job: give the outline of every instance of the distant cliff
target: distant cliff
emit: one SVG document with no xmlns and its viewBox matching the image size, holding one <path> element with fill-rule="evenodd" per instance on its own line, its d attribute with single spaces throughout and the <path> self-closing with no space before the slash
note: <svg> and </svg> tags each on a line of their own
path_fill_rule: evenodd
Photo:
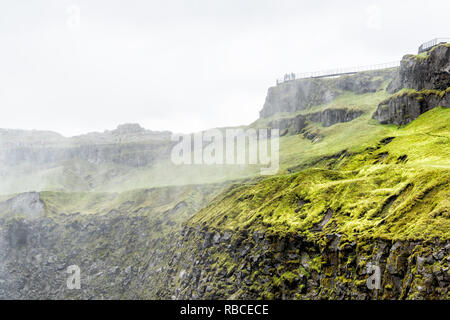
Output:
<svg viewBox="0 0 450 320">
<path fill-rule="evenodd" d="M 89 133 L 84 135 L 66 138 L 56 133 L 44 131 L 33 131 L 0 129 L 0 164 L 7 165 L 17 165 L 27 161 L 36 164 L 49 164 L 76 159 L 83 160 L 96 164 L 103 163 L 117 163 L 132 166 L 144 166 L 150 164 L 154 159 L 167 154 L 170 143 L 170 131 L 156 132 L 144 129 L 137 124 L 124 124 L 114 130 L 101 133 Z"/>
<path fill-rule="evenodd" d="M 148 164 L 162 153 L 167 154 L 166 146 L 170 144 L 170 132 L 156 132 L 144 129 L 137 124 L 124 124 L 114 130 L 101 133 L 89 133 L 84 135 L 67 138 L 53 132 L 0 129 L 0 164 L 5 165 L 17 165 L 27 161 L 36 164 L 48 164 L 76 159 L 83 160 L 96 164 L 103 163 L 118 163 L 131 166 L 143 166 Z"/>
<path fill-rule="evenodd" d="M 120 179 L 130 174 L 131 170 L 147 169 L 162 161 L 167 161 L 174 143 L 170 139 L 171 134 L 168 130 L 161 132 L 146 130 L 136 124 L 120 125 L 117 129 L 100 133 L 95 132 L 68 138 L 53 132 L 32 130 L 22 130 L 0 129 L 0 184 L 0 193 L 4 194 L 29 191 L 54 190 L 79 191 L 90 191 L 101 187 L 115 178 Z"/>
</svg>

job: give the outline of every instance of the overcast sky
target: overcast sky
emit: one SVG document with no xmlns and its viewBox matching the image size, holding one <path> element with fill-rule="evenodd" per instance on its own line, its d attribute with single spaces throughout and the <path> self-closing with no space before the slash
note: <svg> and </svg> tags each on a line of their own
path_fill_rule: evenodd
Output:
<svg viewBox="0 0 450 320">
<path fill-rule="evenodd" d="M 139 123 L 147 129 L 187 132 L 215 127 L 248 124 L 257 119 L 269 86 L 273 86 L 276 78 L 287 72 L 304 72 L 339 67 L 374 64 L 400 60 L 403 54 L 415 52 L 421 43 L 436 37 L 450 37 L 450 1 L 391 1 L 213 0 L 140 0 L 31 0 L 27 1 L 1 0 L 0 5 L 0 128 L 41 129 L 56 131 L 68 136 L 94 131 L 110 130 L 122 123 Z"/>
</svg>

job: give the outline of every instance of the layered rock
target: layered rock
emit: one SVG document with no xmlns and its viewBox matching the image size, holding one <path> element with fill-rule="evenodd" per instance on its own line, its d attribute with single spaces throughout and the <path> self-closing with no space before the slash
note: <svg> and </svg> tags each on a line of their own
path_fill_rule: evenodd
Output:
<svg viewBox="0 0 450 320">
<path fill-rule="evenodd" d="M 354 242 L 342 241 L 340 234 L 325 234 L 320 242 L 312 242 L 299 235 L 280 237 L 261 232 L 235 234 L 218 232 L 213 230 L 186 227 L 177 245 L 182 254 L 173 258 L 169 266 L 173 270 L 159 293 L 160 297 L 169 297 L 180 299 L 299 299 L 424 299 L 448 297 L 450 280 L 448 264 L 448 256 L 450 252 L 450 242 L 437 242 L 431 246 L 420 241 L 387 241 L 383 240 Z M 374 273 L 375 268 L 379 268 L 379 285 L 371 286 L 367 284 Z"/>
<path fill-rule="evenodd" d="M 40 199 L 39 192 L 29 192 L 25 193 L 19 194 L 11 198 L 6 201 L 0 203 L 0 212 L 3 217 L 7 217 L 17 215 L 15 214 L 20 214 L 28 218 L 36 218 L 41 217 L 44 211 L 44 203 Z"/>
<path fill-rule="evenodd" d="M 151 239 L 150 234 L 157 232 L 156 226 L 148 216 L 130 216 L 116 211 L 104 216 L 83 217 L 79 215 L 69 215 L 58 223 L 52 219 L 22 220 L 0 220 L 0 299 L 109 299 L 132 298 L 152 298 L 151 281 L 155 280 L 154 275 L 164 256 L 164 239 Z M 67 268 L 72 265 L 79 266 L 81 273 L 81 290 L 70 290 L 66 285 L 68 277 Z M 143 270 L 139 275 L 138 269 Z"/>
<path fill-rule="evenodd" d="M 279 129 L 280 131 L 280 135 L 283 136 L 287 134 L 297 134 L 301 132 L 307 125 L 307 120 L 305 116 L 303 115 L 299 115 L 294 117 L 288 118 L 282 118 L 274 120 L 269 122 L 269 127 L 272 128 Z"/>
<path fill-rule="evenodd" d="M 450 107 L 449 95 L 450 81 L 450 44 L 443 44 L 435 47 L 429 51 L 418 55 L 407 55 L 403 57 L 398 73 L 392 82 L 387 86 L 387 91 L 391 93 L 397 93 L 379 104 L 377 111 L 373 114 L 373 118 L 384 124 L 406 124 L 415 119 L 421 114 L 431 109 L 439 106 Z"/>
<path fill-rule="evenodd" d="M 170 140 L 171 132 L 156 132 L 144 129 L 137 124 L 124 124 L 114 130 L 101 133 L 91 133 L 84 135 L 67 138 L 51 132 L 15 130 L 0 129 L 0 163 L 7 166 L 28 163 L 39 165 L 45 164 L 52 165 L 66 161 L 75 160 L 83 160 L 95 164 L 113 163 L 136 167 L 145 166 L 153 163 L 158 159 L 167 158 L 172 144 Z"/>
<path fill-rule="evenodd" d="M 403 88 L 408 88 L 416 90 L 430 89 L 439 90 L 446 90 L 450 85 L 450 44 L 443 44 L 435 47 L 429 51 L 418 55 L 405 55 L 402 59 L 396 80 L 391 83 L 388 87 L 388 92 L 396 92 Z"/>
<path fill-rule="evenodd" d="M 24 163 L 38 165 L 56 165 L 67 161 L 78 160 L 85 161 L 92 164 L 119 164 L 132 167 L 142 167 L 150 165 L 159 160 L 168 158 L 172 145 L 169 141 L 162 143 L 158 142 L 138 143 L 114 144 L 95 144 L 75 146 L 71 145 L 60 147 L 47 146 L 17 147 L 12 147 L 0 153 L 0 162 L 6 166 L 13 166 Z"/>
<path fill-rule="evenodd" d="M 294 112 L 304 110 L 310 107 L 328 103 L 344 92 L 351 92 L 359 94 L 374 92 L 380 89 L 385 81 L 392 78 L 395 73 L 396 69 L 382 70 L 358 73 L 354 75 L 350 75 L 333 78 L 322 78 L 318 79 L 312 78 L 304 79 L 300 79 L 283 83 L 274 87 L 269 88 L 263 108 L 260 112 L 260 118 L 266 118 L 281 112 Z"/>
<path fill-rule="evenodd" d="M 155 299 L 157 290 L 161 285 L 161 273 L 167 273 L 167 262 L 172 258 L 173 250 L 181 224 L 221 190 L 221 185 L 207 185 L 153 189 L 131 192 L 114 206 L 110 205 L 120 198 L 120 194 L 98 195 L 87 209 L 92 211 L 95 207 L 104 208 L 93 214 L 86 214 L 80 203 L 75 209 L 82 212 L 52 212 L 53 202 L 65 202 L 65 197 L 79 197 L 80 195 L 57 193 L 51 195 L 51 201 L 41 199 L 42 195 L 35 193 L 22 194 L 0 203 L 0 299 Z M 74 265 L 80 268 L 81 289 L 67 288 L 68 267 Z"/>
<path fill-rule="evenodd" d="M 312 113 L 303 115 L 303 114 L 292 117 L 276 119 L 269 122 L 269 127 L 274 128 L 280 129 L 280 135 L 293 134 L 297 134 L 302 132 L 308 126 L 308 122 L 310 121 L 318 123 L 325 127 L 328 127 L 338 123 L 348 122 L 353 120 L 362 115 L 364 113 L 359 110 L 351 110 L 344 108 L 331 108 L 321 111 Z"/>
<path fill-rule="evenodd" d="M 381 124 L 390 124 L 403 125 L 408 123 L 415 119 L 423 113 L 438 106 L 446 107 L 450 107 L 450 90 L 441 91 L 431 90 L 423 90 L 421 91 L 409 90 L 407 91 L 403 91 L 380 103 L 376 111 L 373 115 L 373 118 L 378 120 Z"/>
<path fill-rule="evenodd" d="M 0 184 L 0 193 L 4 194 L 46 190 L 88 191 L 100 188 L 113 179 L 120 179 L 128 175 L 134 170 L 146 170 L 161 162 L 167 162 L 170 157 L 170 152 L 175 142 L 170 141 L 171 133 L 167 131 L 162 132 L 146 130 L 136 124 L 124 124 L 113 130 L 100 133 L 96 132 L 68 138 L 52 132 L 31 130 L 22 130 L 0 129 Z"/>
<path fill-rule="evenodd" d="M 284 83 L 277 86 L 269 88 L 267 96 L 263 108 L 260 112 L 260 118 L 267 118 L 277 113 L 284 112 L 294 112 L 303 110 L 315 105 L 325 104 L 331 102 L 335 97 L 339 95 L 339 91 L 335 88 L 331 88 L 325 85 L 326 80 L 312 79 L 304 79 Z"/>
<path fill-rule="evenodd" d="M 307 116 L 310 121 L 321 123 L 324 127 L 328 127 L 338 123 L 348 122 L 353 120 L 357 118 L 363 114 L 363 112 L 359 110 L 354 110 L 343 108 L 330 108 L 324 110 L 320 112 L 312 113 Z"/>
</svg>

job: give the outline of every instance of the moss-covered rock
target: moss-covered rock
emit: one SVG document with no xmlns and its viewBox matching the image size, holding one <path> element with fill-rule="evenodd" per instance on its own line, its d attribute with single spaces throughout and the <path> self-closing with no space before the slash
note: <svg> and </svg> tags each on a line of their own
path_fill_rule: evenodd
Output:
<svg viewBox="0 0 450 320">
<path fill-rule="evenodd" d="M 232 186 L 189 220 L 175 248 L 181 259 L 169 264 L 174 274 L 182 273 L 185 282 L 173 282 L 177 278 L 166 277 L 166 284 L 159 296 L 180 298 L 315 299 L 448 299 L 449 271 L 447 258 L 450 252 L 449 153 L 447 146 L 449 137 L 448 128 L 450 109 L 436 108 L 426 113 L 409 125 L 361 152 L 348 154 L 337 161 L 325 158 L 313 168 L 304 169 L 297 173 L 270 178 L 251 183 Z M 368 288 L 369 265 L 380 269 L 379 289 Z"/>
<path fill-rule="evenodd" d="M 390 124 L 403 125 L 409 123 L 423 113 L 438 106 L 450 107 L 450 87 L 443 91 L 438 90 L 424 89 L 419 91 L 412 89 L 403 89 L 380 103 L 377 110 L 372 117 L 383 124 Z"/>
</svg>

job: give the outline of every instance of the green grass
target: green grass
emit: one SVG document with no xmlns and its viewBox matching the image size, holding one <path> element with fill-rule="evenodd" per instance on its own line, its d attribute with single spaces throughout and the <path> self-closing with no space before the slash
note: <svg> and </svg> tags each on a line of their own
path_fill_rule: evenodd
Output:
<svg viewBox="0 0 450 320">
<path fill-rule="evenodd" d="M 387 95 L 384 90 L 379 92 L 360 95 L 352 94 L 346 94 L 337 99 L 325 107 L 320 108 L 338 108 L 345 105 L 355 109 L 364 111 L 364 114 L 351 122 L 343 123 L 339 123 L 329 127 L 324 128 L 317 124 L 309 124 L 312 128 L 321 138 L 318 142 L 314 143 L 301 135 L 287 136 L 280 139 L 281 168 L 285 170 L 293 166 L 306 167 L 312 163 L 325 156 L 332 155 L 343 150 L 347 150 L 350 152 L 358 152 L 375 143 L 385 136 L 389 136 L 396 130 L 394 126 L 383 126 L 370 117 L 376 109 L 379 102 L 386 98 Z"/>
<path fill-rule="evenodd" d="M 450 109 L 436 108 L 424 114 L 406 127 L 397 129 L 388 126 L 383 134 L 378 136 L 378 141 L 387 133 L 396 139 L 386 145 L 376 142 L 364 150 L 357 151 L 336 161 L 332 160 L 325 160 L 294 174 L 277 176 L 265 179 L 257 183 L 234 186 L 189 220 L 194 225 L 205 223 L 214 229 L 238 230 L 243 229 L 263 229 L 277 233 L 302 233 L 314 238 L 321 233 L 310 230 L 322 220 L 327 209 L 333 210 L 333 216 L 323 229 L 325 233 L 335 232 L 344 234 L 348 238 L 418 239 L 430 240 L 434 238 L 450 239 L 450 172 L 449 133 Z M 308 202 L 300 208 L 298 204 L 300 198 Z M 375 141 L 375 134 L 370 138 Z"/>
<path fill-rule="evenodd" d="M 139 189 L 117 193 L 87 192 L 64 192 L 44 191 L 40 193 L 40 200 L 45 204 L 45 211 L 47 216 L 56 218 L 62 214 L 75 214 L 88 215 L 92 214 L 105 215 L 114 210 L 124 211 L 128 214 L 132 214 L 145 215 L 150 213 L 153 215 L 158 214 L 162 215 L 173 209 L 181 203 L 194 209 L 200 209 L 199 203 L 203 203 L 203 200 L 210 194 L 219 192 L 226 184 L 206 184 L 204 185 L 192 185 L 145 189 Z"/>
<path fill-rule="evenodd" d="M 442 98 L 447 94 L 450 93 L 450 87 L 445 90 L 421 89 L 423 90 L 418 91 L 413 89 L 402 89 L 398 92 L 381 101 L 380 104 L 383 105 L 387 104 L 389 101 L 406 96 L 414 97 L 415 98 L 419 100 L 423 99 L 424 96 L 428 96 L 433 95 Z"/>
<path fill-rule="evenodd" d="M 417 60 L 420 61 L 428 59 L 431 53 L 439 47 L 450 47 L 450 43 L 443 43 L 445 44 L 440 44 L 435 46 L 429 50 L 416 55 L 411 54 L 405 55 L 404 59 L 405 58 L 412 58 Z"/>
</svg>

